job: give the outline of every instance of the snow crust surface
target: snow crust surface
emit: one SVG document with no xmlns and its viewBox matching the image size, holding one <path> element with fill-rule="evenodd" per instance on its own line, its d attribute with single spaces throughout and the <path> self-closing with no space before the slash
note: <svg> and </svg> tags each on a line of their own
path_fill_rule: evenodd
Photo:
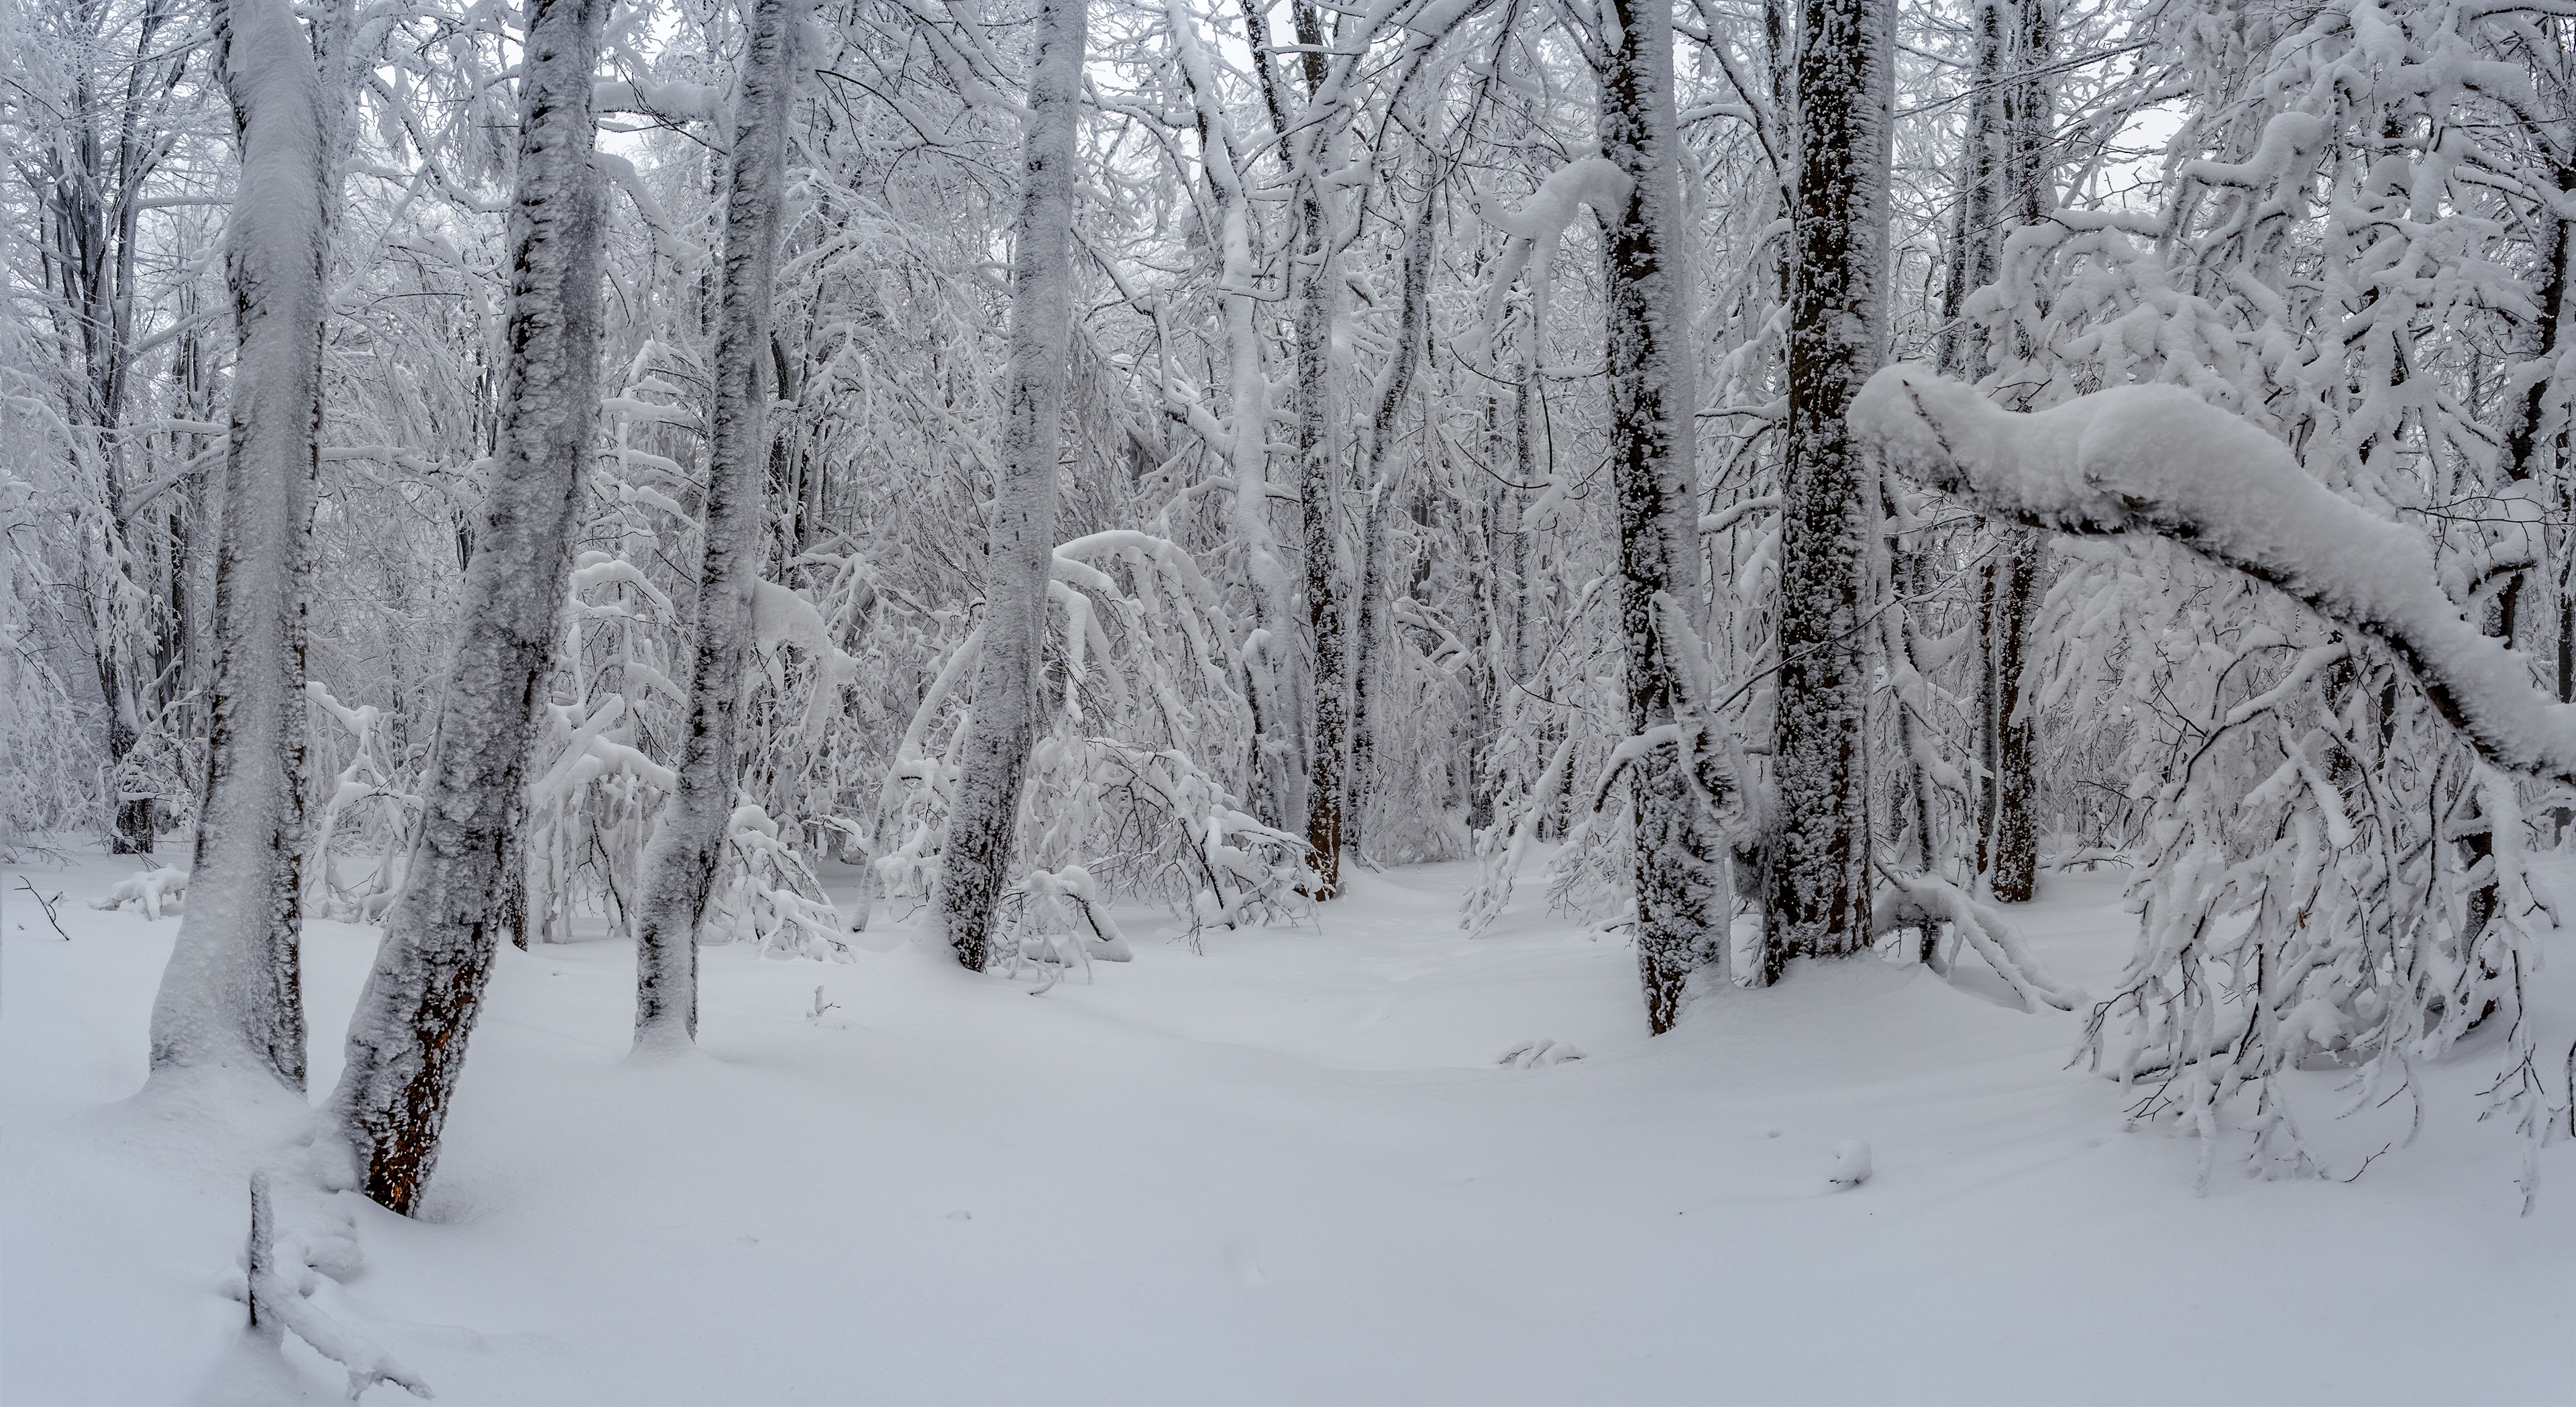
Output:
<svg viewBox="0 0 2576 1407">
<path fill-rule="evenodd" d="M 701 1055 L 630 1063 L 633 951 L 619 939 L 502 952 L 424 1219 L 409 1222 L 344 1195 L 365 1263 L 319 1301 L 428 1379 L 442 1404 L 905 1402 L 2530 1402 L 2560 1400 L 2576 1373 L 2576 1144 L 2548 1149 L 2539 1212 L 2519 1219 L 2513 1140 L 2471 1123 L 2476 1053 L 2430 1073 L 2425 1136 L 2350 1183 L 2227 1180 L 2195 1199 L 2192 1142 L 2122 1130 L 2122 1091 L 2064 1066 L 2081 1014 L 2023 1011 L 2003 983 L 1963 956 L 1957 985 L 1873 958 L 1798 967 L 1772 992 L 1702 991 L 1671 1036 L 1647 1039 L 1630 948 L 1519 904 L 1476 940 L 1454 920 L 1468 865 L 1363 873 L 1312 927 L 1209 933 L 1199 957 L 1153 914 L 1121 913 L 1136 959 L 1050 988 L 965 973 L 906 924 L 877 927 L 854 965 L 705 951 Z M 249 1168 L 281 1134 L 276 1111 L 142 1086 L 148 1006 L 175 924 L 91 908 L 136 862 L 81 858 L 23 872 L 60 906 L 67 942 L 0 872 L 0 1266 L 0 1402 L 35 1404 L 336 1400 L 338 1373 L 291 1340 L 283 1363 L 244 1348 L 236 1300 Z M 2066 875 L 2015 916 L 2036 955 L 2071 982 L 2106 982 L 2132 942 L 2116 878 Z M 316 1088 L 329 1088 L 374 931 L 314 922 L 305 945 Z M 2404 1123 L 2331 1122 L 2336 1074 L 2299 1086 L 2316 1138 L 2349 1172 Z M 1495 1061 L 1540 1031 L 1587 1057 L 1523 1069 Z M 1873 1171 L 1853 1188 L 1827 1181 L 1844 1141 L 1866 1142 Z M 2575 984 L 2553 969 L 2536 996 L 2566 1012 Z"/>
</svg>

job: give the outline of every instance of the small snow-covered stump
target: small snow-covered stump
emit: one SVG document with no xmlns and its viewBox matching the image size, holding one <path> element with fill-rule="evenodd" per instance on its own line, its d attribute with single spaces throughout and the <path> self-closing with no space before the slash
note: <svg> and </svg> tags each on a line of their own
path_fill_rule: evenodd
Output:
<svg viewBox="0 0 2576 1407">
<path fill-rule="evenodd" d="M 1546 1067 L 1585 1058 L 1584 1052 L 1570 1043 L 1539 1037 L 1519 1043 L 1502 1054 L 1495 1064 L 1516 1069 L 1530 1069 Z"/>
<path fill-rule="evenodd" d="M 173 867 L 164 866 L 139 872 L 114 886 L 107 897 L 92 902 L 90 907 L 103 911 L 113 911 L 128 903 L 136 903 L 148 919 L 156 920 L 179 907 L 179 901 L 186 891 L 190 872 Z"/>
<path fill-rule="evenodd" d="M 1828 1177 L 1829 1185 L 1839 1189 L 1855 1188 L 1868 1180 L 1872 1172 L 1872 1158 L 1870 1146 L 1865 1142 L 1857 1140 L 1846 1140 L 1836 1144 L 1833 1151 L 1833 1165 Z"/>
</svg>

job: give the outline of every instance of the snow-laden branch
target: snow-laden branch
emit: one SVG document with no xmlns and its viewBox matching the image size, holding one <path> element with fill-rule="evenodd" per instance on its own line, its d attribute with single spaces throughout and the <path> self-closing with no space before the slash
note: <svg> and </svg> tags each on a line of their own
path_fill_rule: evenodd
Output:
<svg viewBox="0 0 2576 1407">
<path fill-rule="evenodd" d="M 1883 368 L 1865 386 L 1848 414 L 1856 435 L 1880 448 L 1896 467 L 1994 517 L 2082 536 L 2145 532 L 2169 539 L 2202 557 L 2278 587 L 2329 619 L 2381 641 L 2409 668 L 2435 709 L 2494 766 L 2542 778 L 2576 783 L 2576 706 L 2550 702 L 2531 685 L 2528 666 L 2500 641 L 2483 634 L 2442 589 L 2431 548 L 2421 536 L 2343 499 L 2306 474 L 2288 449 L 2255 426 L 2177 387 L 2145 384 L 2097 392 L 2044 411 L 2020 415 L 1998 408 L 1974 389 L 1914 364 Z"/>
<path fill-rule="evenodd" d="M 1631 181 L 1618 167 L 1602 156 L 1590 156 L 1574 160 L 1556 170 L 1516 206 L 1505 210 L 1489 195 L 1477 191 L 1472 200 L 1480 219 L 1510 236 L 1510 243 L 1492 271 L 1481 320 L 1457 343 L 1461 354 L 1475 361 L 1483 358 L 1499 330 L 1510 287 L 1526 270 L 1534 303 L 1533 326 L 1544 327 L 1552 266 L 1567 228 L 1585 205 L 1610 217 L 1626 205 Z"/>
<path fill-rule="evenodd" d="M 1963 942 L 1977 951 L 2014 992 L 2024 1009 L 2035 1013 L 2043 1006 L 2072 1011 L 2091 1000 L 2082 989 L 2054 979 L 2029 950 L 2021 935 L 1995 907 L 1981 902 L 1958 886 L 1931 874 L 1885 872 L 1890 885 L 1874 905 L 1874 926 L 1879 935 L 1901 928 L 1951 924 Z"/>
</svg>

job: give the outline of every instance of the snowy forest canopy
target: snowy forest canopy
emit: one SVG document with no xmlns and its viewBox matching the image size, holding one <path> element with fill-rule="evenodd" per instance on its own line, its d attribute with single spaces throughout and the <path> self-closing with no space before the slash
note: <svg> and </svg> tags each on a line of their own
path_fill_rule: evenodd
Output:
<svg viewBox="0 0 2576 1407">
<path fill-rule="evenodd" d="M 331 1109 L 352 1186 L 401 1211 L 421 1194 L 497 942 L 551 944 L 589 923 L 637 938 L 639 1046 L 688 1043 L 700 942 L 831 960 L 857 928 L 922 909 L 967 968 L 1047 972 L 1128 954 L 1112 905 L 1155 904 L 1202 932 L 1306 916 L 1357 866 L 1475 860 L 1458 923 L 1479 931 L 1521 893 L 1635 943 L 1646 1021 L 1668 1030 L 1695 980 L 1767 986 L 1794 960 L 1887 951 L 1994 968 L 2022 1003 L 2085 1012 L 2083 1061 L 2216 1151 L 2222 1116 L 2266 1171 L 2312 1170 L 2271 1082 L 2319 1063 L 2353 1069 L 2353 1108 L 2410 1093 L 2416 1066 L 2492 1029 L 2492 1108 L 2531 1152 L 2570 1122 L 2567 1075 L 2524 1020 L 2523 982 L 2552 923 L 2525 860 L 2562 839 L 2576 760 L 2570 233 L 2576 230 L 2576 3 L 2560 0 L 1566 0 L 1166 1 L 2 0 L 0 316 L 0 846 L 92 833 L 123 854 L 193 835 L 193 867 L 144 868 L 127 899 L 184 912 L 151 1035 L 156 1068 L 238 1065 L 305 1082 L 296 936 L 306 915 L 387 924 Z M 2082 992 L 2042 970 L 2013 920 L 2046 870 L 2131 865 L 2138 946 L 2115 991 Z M 827 865 L 864 875 L 855 907 L 824 892 Z"/>
</svg>

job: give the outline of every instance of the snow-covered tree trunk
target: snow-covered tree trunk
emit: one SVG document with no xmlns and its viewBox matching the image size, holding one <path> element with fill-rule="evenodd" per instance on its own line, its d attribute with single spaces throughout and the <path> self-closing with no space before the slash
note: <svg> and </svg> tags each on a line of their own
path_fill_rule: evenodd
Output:
<svg viewBox="0 0 2576 1407">
<path fill-rule="evenodd" d="M 1307 251 L 1301 256 L 1297 348 L 1299 491 L 1302 514 L 1307 619 L 1313 655 L 1312 732 L 1308 766 L 1306 837 L 1317 878 L 1312 897 L 1327 901 L 1338 894 L 1347 787 L 1350 674 L 1341 559 L 1342 490 L 1331 371 L 1332 326 L 1334 317 L 1328 237 L 1315 210 Z"/>
<path fill-rule="evenodd" d="M 1865 641 L 1870 538 L 1878 523 L 1875 468 L 1855 449 L 1842 417 L 1854 394 L 1884 356 L 1893 37 L 1893 0 L 1805 0 L 1797 39 L 1798 169 L 1792 216 L 1796 250 L 1787 354 L 1788 418 L 1781 515 L 1777 700 L 1772 757 L 1777 822 L 1768 860 L 1763 980 L 1775 979 L 1791 956 L 1848 954 L 1869 943 L 1869 796 L 1865 720 L 1869 682 Z"/>
<path fill-rule="evenodd" d="M 306 1040 L 300 988 L 306 598 L 321 401 L 321 351 L 330 194 L 324 129 L 330 109 L 312 45 L 287 0 L 221 0 L 216 7 L 224 80 L 235 110 L 240 166 L 226 257 L 238 335 L 225 474 L 225 535 L 216 566 L 216 636 L 208 768 L 186 915 L 154 1003 L 150 1029 L 151 1066 L 229 1065 L 266 1070 L 299 1091 L 305 1080 Z"/>
<path fill-rule="evenodd" d="M 2547 155 L 2547 189 L 2555 190 L 2560 206 L 2532 212 L 2532 249 L 2542 277 L 2534 298 L 2536 312 L 2523 329 L 2523 365 L 2508 374 L 2509 383 L 2517 375 L 2529 384 L 2505 398 L 2500 469 L 2509 483 L 2530 481 L 2539 470 L 2543 426 L 2549 421 L 2553 393 L 2563 403 L 2569 378 L 2559 365 L 2570 301 L 2570 264 L 2576 260 L 2576 220 L 2566 213 L 2576 205 L 2576 159 L 2550 148 Z M 2513 572 L 2497 595 L 2493 622 L 2498 635 L 2510 642 L 2517 634 L 2519 607 L 2529 572 Z M 2562 460 L 2557 469 L 2563 482 L 2569 467 Z M 2530 179 L 2533 189 L 2544 189 L 2539 179 Z"/>
<path fill-rule="evenodd" d="M 1992 897 L 2004 903 L 2028 902 L 2035 894 L 2039 844 L 2034 766 L 2036 731 L 2024 684 L 2030 634 L 2044 585 L 2048 548 L 2039 534 L 2025 527 L 2006 527 L 1994 565 L 1998 580 L 1987 632 L 1992 744 L 1985 759 L 1990 778 L 1979 862 Z M 2043 71 L 2054 42 L 2054 0 L 1988 0 L 2005 59 L 1993 76 L 2001 131 L 2002 210 L 2024 225 L 2042 220 L 2055 205 L 2052 176 L 2051 81 Z M 2004 230 L 1997 226 L 1984 239 L 1986 281 L 2000 269 Z M 2026 361 L 2035 349 L 2020 345 L 2009 349 L 2016 361 Z M 2014 397 L 2016 409 L 2026 404 L 2026 397 Z"/>
<path fill-rule="evenodd" d="M 1374 691 L 1385 626 L 1385 518 L 1398 486 L 1386 467 L 1426 335 L 1433 245 L 1433 201 L 1427 196 L 1413 217 L 1405 246 L 1397 343 L 1378 394 L 1375 414 L 1364 430 L 1366 448 L 1357 482 L 1369 493 L 1362 526 L 1351 678 L 1350 765 L 1348 837 L 1355 854 L 1365 843 L 1363 828 L 1374 778 L 1376 731 Z"/>
<path fill-rule="evenodd" d="M 1992 282 L 1996 267 L 1997 183 L 2004 123 L 2005 8 L 2012 0 L 1978 0 L 1974 14 L 1976 57 L 1967 94 L 1958 185 L 1959 210 L 1951 235 L 1949 278 L 1944 292 L 1937 364 L 1944 374 L 1975 381 L 1988 371 L 1982 328 L 1963 314 L 1968 295 Z"/>
<path fill-rule="evenodd" d="M 1342 104 L 1327 99 L 1329 76 L 1320 19 L 1313 5 L 1293 4 L 1295 31 L 1301 46 L 1308 101 L 1294 130 L 1280 134 L 1289 145 L 1297 186 L 1294 264 L 1296 319 L 1296 427 L 1307 617 L 1313 662 L 1305 834 L 1317 879 L 1312 896 L 1320 902 L 1337 896 L 1347 794 L 1350 675 L 1341 553 L 1342 487 L 1332 348 L 1338 303 L 1338 238 L 1323 169 L 1336 144 Z"/>
<path fill-rule="evenodd" d="M 2025 697 L 2024 680 L 2028 639 L 2038 599 L 2045 545 L 2033 530 L 2008 524 L 1986 570 L 1981 632 L 1985 653 L 1982 738 L 1988 780 L 1982 796 L 1977 862 L 1993 898 L 2000 902 L 2028 902 L 2035 892 L 2038 848 L 2033 767 L 2035 728 Z"/>
<path fill-rule="evenodd" d="M 1071 326 L 1071 235 L 1075 206 L 1086 0 L 1042 0 L 1036 24 L 1024 148 L 1024 183 L 1013 254 L 1009 361 L 999 471 L 986 564 L 983 641 L 942 859 L 938 904 L 943 933 L 964 967 L 981 972 L 988 958 L 993 914 L 1015 849 L 1023 779 L 1038 723 L 1040 677 L 1048 632 L 1046 587 L 1054 551 L 1061 421 Z"/>
<path fill-rule="evenodd" d="M 1179 0 L 1165 0 L 1165 14 L 1197 116 L 1201 171 L 1216 201 L 1229 420 L 1202 426 L 1201 433 L 1226 459 L 1232 480 L 1232 527 L 1245 555 L 1250 618 L 1241 657 L 1253 719 L 1248 770 L 1253 807 L 1267 825 L 1289 826 L 1294 732 L 1288 691 L 1280 677 L 1284 633 L 1291 627 L 1292 586 L 1270 525 L 1267 462 L 1270 418 L 1269 381 L 1262 369 L 1263 341 L 1257 321 L 1263 300 L 1256 285 L 1262 268 L 1251 243 L 1253 216 L 1238 137 L 1224 106 L 1216 66 L 1199 39 L 1196 19 Z"/>
<path fill-rule="evenodd" d="M 1689 974 L 1712 944 L 1722 944 L 1729 918 L 1727 849 L 1714 806 L 1693 766 L 1705 743 L 1692 686 L 1704 666 L 1686 629 L 1701 592 L 1692 436 L 1695 396 L 1673 89 L 1671 9 L 1657 0 L 1611 0 L 1617 33 L 1604 35 L 1609 62 L 1602 76 L 1600 126 L 1604 155 L 1628 181 L 1627 196 L 1610 230 L 1606 251 L 1610 450 L 1618 528 L 1619 604 L 1629 736 L 1639 751 L 1628 771 L 1635 829 L 1636 944 L 1650 1027 L 1659 1035 L 1673 1026 Z"/>
<path fill-rule="evenodd" d="M 549 672 L 597 417 L 602 293 L 601 183 L 593 170 L 592 84 L 609 0 L 531 0 L 522 67 L 520 133 L 510 225 L 508 348 L 496 450 L 437 713 L 431 758 L 419 785 L 422 811 L 404 881 L 349 1031 L 347 1062 L 331 1105 L 365 1195 L 397 1212 L 412 1212 L 434 1165 L 439 1137 L 502 929 L 524 906 L 517 827 L 542 686 Z"/>
<path fill-rule="evenodd" d="M 788 135 L 806 0 L 754 0 L 735 113 L 714 346 L 707 487 L 697 597 L 689 622 L 688 713 L 681 742 L 675 789 L 664 802 L 647 855 L 634 921 L 638 967 L 635 1037 L 637 1050 L 685 1048 L 696 1032 L 698 932 L 723 853 L 737 785 L 736 737 L 753 642 L 755 594 L 767 548 L 768 403 L 763 371 L 770 365 L 770 327 Z"/>
</svg>

